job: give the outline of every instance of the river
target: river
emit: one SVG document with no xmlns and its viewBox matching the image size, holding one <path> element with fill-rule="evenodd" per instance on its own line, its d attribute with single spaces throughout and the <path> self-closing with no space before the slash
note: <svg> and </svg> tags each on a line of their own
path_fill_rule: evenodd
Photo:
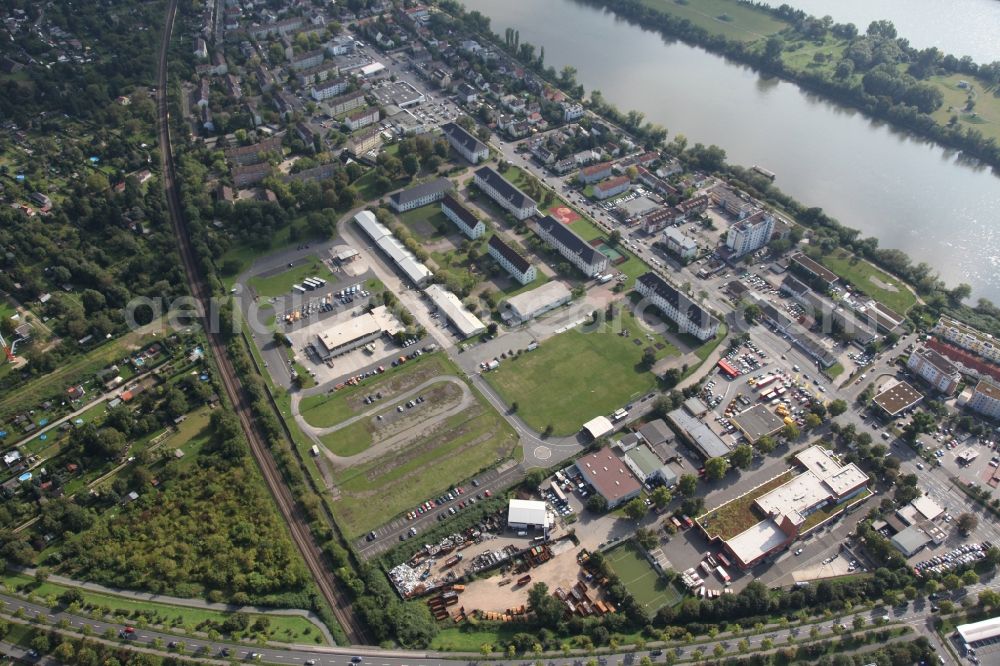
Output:
<svg viewBox="0 0 1000 666">
<path fill-rule="evenodd" d="M 787 82 L 762 78 L 748 68 L 627 23 L 607 12 L 567 0 L 462 0 L 467 7 L 490 17 L 494 33 L 510 27 L 520 30 L 520 40 L 545 48 L 546 66 L 574 65 L 587 92 L 596 89 L 622 110 L 639 109 L 648 120 L 665 126 L 671 135 L 684 134 L 693 143 L 715 144 L 725 149 L 731 162 L 748 166 L 758 164 L 777 173 L 776 185 L 808 206 L 819 206 L 843 223 L 880 240 L 880 246 L 902 249 L 916 262 L 927 261 L 950 286 L 962 282 L 972 285 L 974 297 L 984 296 L 1000 303 L 1000 179 L 989 170 L 963 164 L 949 151 L 899 133 L 856 112 L 822 100 Z"/>
<path fill-rule="evenodd" d="M 854 23 L 862 33 L 873 20 L 888 19 L 893 22 L 899 35 L 906 38 L 915 49 L 935 46 L 943 52 L 960 57 L 968 54 L 977 64 L 1000 60 L 1000 39 L 996 30 L 1000 27 L 1000 0 L 773 0 L 772 7 L 785 4 L 815 16 L 829 15 L 838 23 Z"/>
</svg>

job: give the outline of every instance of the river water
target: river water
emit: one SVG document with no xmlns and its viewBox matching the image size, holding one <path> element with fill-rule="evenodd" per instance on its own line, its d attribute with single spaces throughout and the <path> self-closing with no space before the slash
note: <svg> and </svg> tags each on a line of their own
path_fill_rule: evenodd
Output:
<svg viewBox="0 0 1000 666">
<path fill-rule="evenodd" d="M 785 4 L 818 17 L 829 15 L 838 23 L 854 23 L 862 33 L 873 20 L 888 19 L 893 22 L 899 35 L 906 38 L 914 48 L 936 47 L 957 57 L 970 56 L 979 64 L 1000 60 L 1000 0 L 773 0 L 772 7 Z"/>
<path fill-rule="evenodd" d="M 880 240 L 880 246 L 902 249 L 916 262 L 927 261 L 950 286 L 963 281 L 973 286 L 974 297 L 984 296 L 1000 303 L 1000 179 L 987 168 L 977 168 L 958 161 L 953 153 L 896 132 L 857 113 L 810 95 L 791 84 L 761 77 L 745 67 L 630 24 L 605 11 L 566 0 L 463 0 L 466 7 L 490 17 L 494 33 L 510 27 L 520 30 L 520 40 L 545 48 L 546 66 L 574 65 L 587 92 L 596 89 L 622 110 L 638 109 L 650 121 L 666 126 L 671 136 L 683 134 L 693 143 L 715 144 L 725 149 L 731 162 L 748 166 L 758 164 L 777 173 L 777 185 L 806 205 L 819 206 L 842 223 Z"/>
</svg>

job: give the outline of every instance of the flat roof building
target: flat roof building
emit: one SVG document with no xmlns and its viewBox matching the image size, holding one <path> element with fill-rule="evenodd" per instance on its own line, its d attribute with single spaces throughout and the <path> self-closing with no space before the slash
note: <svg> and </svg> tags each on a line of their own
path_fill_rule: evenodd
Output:
<svg viewBox="0 0 1000 666">
<path fill-rule="evenodd" d="M 572 293 L 566 284 L 557 280 L 553 280 L 533 289 L 511 297 L 506 300 L 506 306 L 502 311 L 501 315 L 505 322 L 511 325 L 515 325 L 529 321 L 569 302 L 572 298 Z"/>
<path fill-rule="evenodd" d="M 651 447 L 655 447 L 674 439 L 674 434 L 663 419 L 656 419 L 641 426 L 637 431 L 640 437 Z"/>
<path fill-rule="evenodd" d="M 996 645 L 1000 636 L 1000 617 L 997 617 L 972 623 L 963 624 L 956 627 L 956 631 L 966 646 L 976 649 L 986 645 Z"/>
<path fill-rule="evenodd" d="M 677 433 L 705 459 L 727 456 L 731 451 L 729 446 L 701 420 L 692 416 L 686 411 L 682 409 L 676 409 L 667 414 L 668 420 Z"/>
<path fill-rule="evenodd" d="M 596 452 L 588 454 L 578 459 L 576 466 L 587 483 L 594 487 L 595 491 L 602 495 L 607 501 L 609 508 L 614 508 L 638 496 L 641 491 L 641 485 L 624 463 L 608 446 Z"/>
<path fill-rule="evenodd" d="M 790 260 L 792 265 L 797 268 L 800 272 L 817 281 L 827 288 L 831 288 L 837 283 L 839 279 L 837 275 L 806 255 L 800 252 L 791 256 Z"/>
<path fill-rule="evenodd" d="M 426 285 L 433 276 L 432 272 L 423 264 L 393 235 L 391 231 L 377 220 L 374 214 L 366 210 L 357 213 L 354 217 L 356 223 L 383 252 L 393 261 L 403 274 L 419 287 Z"/>
<path fill-rule="evenodd" d="M 614 430 L 614 426 L 608 418 L 604 416 L 598 416 L 589 421 L 582 426 L 582 430 L 586 432 L 592 439 L 597 439 L 610 433 Z"/>
<path fill-rule="evenodd" d="M 931 537 L 921 528 L 917 525 L 912 525 L 890 537 L 890 542 L 906 557 L 908 558 L 914 555 L 922 549 L 931 541 Z"/>
<path fill-rule="evenodd" d="M 624 454 L 625 463 L 639 480 L 644 483 L 661 483 L 669 487 L 676 485 L 678 478 L 677 473 L 658 457 L 647 444 L 639 444 Z"/>
<path fill-rule="evenodd" d="M 439 284 L 432 284 L 426 287 L 425 292 L 437 308 L 447 319 L 463 339 L 479 334 L 486 330 L 485 324 L 477 317 L 466 309 L 459 298 Z"/>
<path fill-rule="evenodd" d="M 844 466 L 826 448 L 816 445 L 796 454 L 795 459 L 805 470 L 785 483 L 756 498 L 752 507 L 767 517 L 746 531 L 728 539 L 721 539 L 725 547 L 733 554 L 741 568 L 751 567 L 768 556 L 784 548 L 799 536 L 809 516 L 819 510 L 831 505 L 839 505 L 855 497 L 865 490 L 869 477 L 853 463 Z M 713 524 L 699 522 L 709 536 Z"/>
<path fill-rule="evenodd" d="M 994 419 L 1000 418 L 1000 387 L 990 378 L 983 377 L 976 385 L 973 390 L 972 396 L 968 403 L 968 407 L 977 412 Z"/>
<path fill-rule="evenodd" d="M 895 418 L 916 405 L 922 400 L 923 396 L 908 383 L 904 381 L 900 381 L 883 390 L 873 398 L 873 403 L 882 410 L 885 415 L 891 418 Z"/>
<path fill-rule="evenodd" d="M 961 380 L 961 375 L 957 368 L 952 362 L 936 351 L 930 348 L 922 346 L 911 352 L 907 362 L 908 368 L 935 389 L 947 395 L 953 395 Z"/>
<path fill-rule="evenodd" d="M 392 335 L 403 329 L 385 306 L 379 306 L 372 311 L 335 324 L 318 334 L 312 348 L 321 359 L 326 360 L 346 353 L 376 340 L 384 334 Z"/>
<path fill-rule="evenodd" d="M 549 527 L 551 518 L 546 506 L 545 502 L 539 501 L 516 499 L 510 499 L 508 510 L 508 527 L 517 530 L 536 529 L 544 531 Z"/>
<path fill-rule="evenodd" d="M 784 421 L 772 411 L 767 405 L 758 404 L 734 416 L 730 420 L 743 434 L 750 443 L 754 444 L 764 437 L 773 435 L 784 427 Z"/>
</svg>

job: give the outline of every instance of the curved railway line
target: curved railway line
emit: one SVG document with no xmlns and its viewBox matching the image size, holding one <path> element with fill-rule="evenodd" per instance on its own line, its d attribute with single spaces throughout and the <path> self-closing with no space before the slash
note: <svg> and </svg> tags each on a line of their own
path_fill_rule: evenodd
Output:
<svg viewBox="0 0 1000 666">
<path fill-rule="evenodd" d="M 208 344 L 215 358 L 224 388 L 238 418 L 268 487 L 320 592 L 331 608 L 352 644 L 362 645 L 369 642 L 365 628 L 354 615 L 351 604 L 323 563 L 322 553 L 281 474 L 254 420 L 247 394 L 233 367 L 219 333 L 209 326 L 206 317 L 210 312 L 211 291 L 198 267 L 187 226 L 182 213 L 175 175 L 168 121 L 167 66 L 170 39 L 177 12 L 177 0 L 169 0 L 158 60 L 157 119 L 164 187 L 171 224 L 176 235 L 181 258 L 190 292 L 199 305 L 199 316 L 203 319 Z"/>
</svg>

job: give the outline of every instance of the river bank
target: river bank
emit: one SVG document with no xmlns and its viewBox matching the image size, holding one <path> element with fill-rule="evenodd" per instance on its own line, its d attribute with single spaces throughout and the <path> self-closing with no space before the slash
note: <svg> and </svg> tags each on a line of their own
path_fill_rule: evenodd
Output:
<svg viewBox="0 0 1000 666">
<path fill-rule="evenodd" d="M 821 20 L 785 6 L 775 9 L 736 0 L 708 0 L 702 10 L 693 9 L 688 0 L 573 0 L 578 3 L 605 8 L 618 17 L 644 29 L 654 28 L 663 34 L 788 81 L 810 91 L 948 147 L 957 149 L 996 168 L 1000 166 L 1000 99 L 993 93 L 1000 80 L 1000 63 L 980 66 L 970 60 L 947 56 L 937 51 L 917 51 L 898 35 L 890 21 L 879 21 L 860 34 L 858 27 Z"/>
</svg>

